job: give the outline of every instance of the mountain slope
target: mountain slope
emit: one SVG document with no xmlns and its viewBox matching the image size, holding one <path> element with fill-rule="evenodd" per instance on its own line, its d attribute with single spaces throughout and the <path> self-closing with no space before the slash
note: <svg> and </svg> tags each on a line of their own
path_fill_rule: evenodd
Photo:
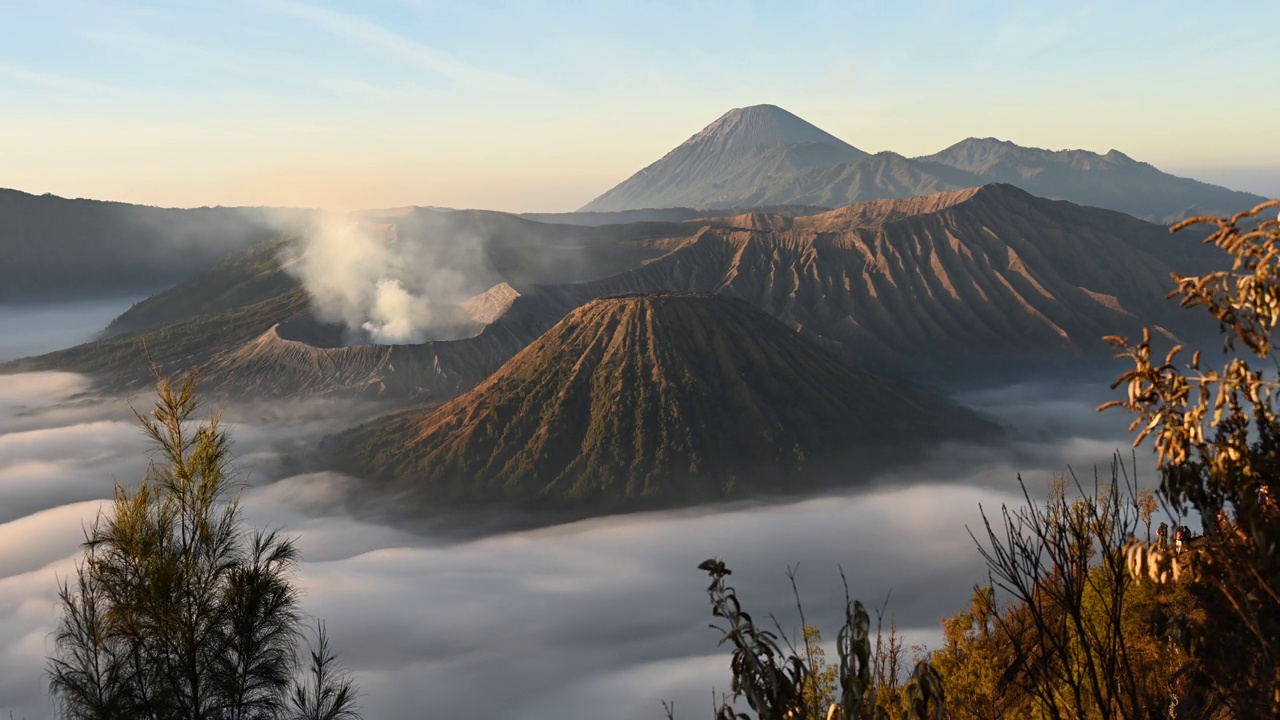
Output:
<svg viewBox="0 0 1280 720">
<path fill-rule="evenodd" d="M 723 294 L 742 299 L 848 356 L 878 365 L 902 368 L 904 363 L 953 364 L 1060 354 L 1071 356 L 1105 353 L 1102 335 L 1135 331 L 1145 322 L 1180 330 L 1185 316 L 1165 300 L 1171 268 L 1190 274 L 1206 269 L 1215 256 L 1194 238 L 1171 236 L 1165 229 L 1119 213 L 1038 198 L 1009 185 L 998 184 L 917 198 L 873 201 L 798 219 L 752 213 L 711 223 L 675 249 L 640 268 L 594 282 L 529 291 L 520 299 L 530 313 L 541 302 L 545 323 L 594 298 L 626 292 L 673 290 Z"/>
<path fill-rule="evenodd" d="M 721 208 L 696 210 L 689 208 L 654 208 L 608 212 L 521 213 L 518 217 L 537 222 L 571 225 L 600 226 L 644 222 L 685 222 L 694 220 L 736 215 L 751 211 L 757 211 L 790 216 L 817 214 L 830 208 L 826 207 L 783 205 L 779 206 Z"/>
<path fill-rule="evenodd" d="M 200 316 L 231 312 L 295 292 L 301 284 L 293 277 L 283 272 L 279 258 L 286 245 L 295 241 L 295 237 L 286 235 L 250 248 L 177 285 L 138 302 L 108 325 L 104 335 L 111 336 L 157 328 Z"/>
<path fill-rule="evenodd" d="M 37 356 L 0 364 L 0 373 L 27 372 L 49 370 L 83 373 L 94 377 L 101 388 L 110 391 L 129 391 L 147 387 L 153 380 L 149 367 L 154 361 L 163 371 L 190 370 L 207 362 L 218 353 L 251 341 L 277 324 L 288 322 L 311 322 L 310 303 L 305 293 L 299 289 L 258 303 L 218 313 L 198 316 L 150 330 L 130 332 Z"/>
<path fill-rule="evenodd" d="M 1052 151 L 1025 147 L 992 138 L 969 138 L 933 155 L 916 159 L 944 165 L 971 173 L 988 182 L 1012 183 L 1038 196 L 1116 210 L 1159 223 L 1172 223 L 1194 214 L 1229 215 L 1264 201 L 1262 197 L 1164 173 L 1150 164 L 1137 161 L 1114 149 L 1103 155 L 1083 150 Z"/>
<path fill-rule="evenodd" d="M 752 187 L 769 174 L 856 160 L 867 154 L 774 105 L 757 105 L 731 110 L 658 160 L 583 207 L 579 212 L 603 212 L 670 207 L 722 207 L 734 205 L 748 187 Z"/>
<path fill-rule="evenodd" d="M 410 208 L 399 211 L 370 211 L 366 217 L 388 227 L 406 257 L 423 258 L 434 266 L 454 271 L 463 296 L 439 299 L 447 316 L 447 306 L 506 282 L 515 286 L 588 280 L 629 269 L 665 252 L 660 243 L 656 246 L 648 241 L 691 234 L 696 228 L 675 223 L 649 222 L 600 227 L 587 227 L 541 223 L 500 212 Z M 110 335 L 154 329 L 206 315 L 238 310 L 303 288 L 302 283 L 284 268 L 299 257 L 308 225 L 300 225 L 286 234 L 244 251 L 175 286 L 139 302 L 111 323 L 107 330 Z"/>
<path fill-rule="evenodd" d="M 308 211 L 264 208 L 212 208 L 172 209 L 42 195 L 38 196 L 14 190 L 0 189 L 0 245 L 5 255 L 0 267 L 0 302 L 123 296 L 152 292 L 201 271 L 227 257 L 277 234 L 279 228 L 304 219 Z"/>
<path fill-rule="evenodd" d="M 760 493 L 795 493 L 814 487 L 855 460 L 864 471 L 905 450 L 946 439 L 984 437 L 994 428 L 960 407 L 912 386 L 887 380 L 846 364 L 745 303 L 716 296 L 642 295 L 599 299 L 574 311 L 477 387 L 432 412 L 407 412 L 340 436 L 329 444 L 346 470 L 390 485 L 407 503 L 431 508 L 509 506 L 533 510 L 609 512 L 716 500 Z"/>
<path fill-rule="evenodd" d="M 590 281 L 494 288 L 457 308 L 492 322 L 475 337 L 407 346 L 338 347 L 341 333 L 315 323 L 300 289 L 284 304 L 264 303 L 213 316 L 197 318 L 0 367 L 0 370 L 53 369 L 99 372 L 109 387 L 145 378 L 145 347 L 162 363 L 199 360 L 212 366 L 207 387 L 279 397 L 299 393 L 371 392 L 411 400 L 440 399 L 466 389 L 578 307 L 599 297 L 636 292 L 710 292 L 742 299 L 843 356 L 896 372 L 966 371 L 998 363 L 1021 368 L 1108 353 L 1102 335 L 1133 332 L 1150 323 L 1184 335 L 1188 315 L 1164 299 L 1171 269 L 1192 275 L 1211 268 L 1217 252 L 1188 235 L 1170 235 L 1166 229 L 1116 212 L 1037 198 L 1009 185 L 995 185 L 908 199 L 871 201 L 807 217 L 749 214 L 682 224 L 670 237 L 645 237 L 649 259 Z M 306 363 L 291 342 L 311 345 Z M 465 371 L 449 358 L 472 363 Z"/>
<path fill-rule="evenodd" d="M 983 184 L 980 178 L 970 173 L 943 165 L 910 160 L 893 152 L 883 152 L 855 161 L 776 175 L 757 185 L 757 189 L 739 203 L 745 206 L 770 206 L 779 198 L 786 198 L 785 202 L 824 207 L 837 207 L 876 199 L 912 197 L 968 188 Z"/>
<path fill-rule="evenodd" d="M 519 308 L 520 286 L 590 280 L 642 265 L 697 232 L 699 226 L 667 223 L 638 223 L 600 227 L 559 226 L 533 222 L 503 213 L 412 209 L 386 219 L 397 229 L 397 242 L 429 245 L 425 255 L 442 262 L 457 251 L 471 296 L 432 304 L 432 342 L 416 345 L 339 347 L 357 339 L 344 326 L 320 321 L 305 287 L 283 267 L 298 254 L 298 233 L 288 234 L 248 250 L 211 269 L 135 305 L 111 324 L 108 338 L 32 358 L 0 364 L 0 372 L 58 369 L 93 374 L 103 389 L 125 392 L 148 382 L 150 361 L 170 369 L 206 366 L 205 389 L 221 396 L 249 392 L 261 397 L 285 397 L 298 394 L 360 394 L 416 401 L 454 396 L 482 379 L 553 324 L 541 314 L 526 317 Z"/>
</svg>

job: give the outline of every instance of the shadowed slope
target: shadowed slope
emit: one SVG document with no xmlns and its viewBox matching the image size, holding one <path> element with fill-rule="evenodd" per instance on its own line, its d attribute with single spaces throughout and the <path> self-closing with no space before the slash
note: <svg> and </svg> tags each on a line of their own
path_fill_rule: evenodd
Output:
<svg viewBox="0 0 1280 720">
<path fill-rule="evenodd" d="M 244 395 L 257 398 L 311 396 L 332 394 L 353 395 L 397 401 L 434 400 L 452 397 L 476 384 L 528 342 L 531 334 L 513 334 L 501 326 L 487 327 L 477 337 L 446 341 L 435 341 L 412 345 L 363 345 L 347 347 L 322 347 L 281 336 L 282 326 L 273 326 L 260 336 L 229 353 L 217 356 L 206 366 L 204 383 L 211 393 Z"/>
<path fill-rule="evenodd" d="M 104 334 L 111 336 L 160 327 L 201 316 L 234 311 L 284 296 L 299 290 L 302 285 L 293 277 L 283 272 L 278 257 L 287 244 L 296 241 L 296 234 L 290 233 L 248 249 L 177 285 L 138 302 L 108 325 Z"/>
<path fill-rule="evenodd" d="M 1011 183 L 1041 197 L 1069 200 L 1078 203 L 1116 210 L 1161 223 L 1172 223 L 1195 214 L 1229 215 L 1249 208 L 1265 200 L 1259 196 L 1168 174 L 1147 163 L 1137 161 L 1116 150 L 1101 154 L 1083 150 L 1054 151 L 1020 146 L 993 138 L 969 138 L 930 156 L 916 159 L 945 165 L 974 174 L 986 182 Z"/>
<path fill-rule="evenodd" d="M 164 208 L 24 193 L 0 188 L 0 248 L 4 248 L 4 261 L 0 265 L 0 302 L 21 302 L 138 295 L 161 288 L 202 271 L 225 258 L 277 234 L 277 229 L 306 219 L 308 211 L 266 208 Z"/>
<path fill-rule="evenodd" d="M 816 487 L 853 460 L 863 471 L 909 449 L 951 438 L 978 438 L 994 429 L 962 408 L 922 390 L 854 368 L 807 341 L 786 326 L 742 302 L 712 295 L 639 295 L 599 299 L 574 311 L 477 387 L 429 413 L 402 413 L 331 441 L 346 469 L 386 482 L 413 502 L 432 509 L 497 505 L 554 511 L 576 508 L 598 512 L 710 501 L 759 493 L 794 493 Z"/>
<path fill-rule="evenodd" d="M 438 266 L 456 267 L 465 280 L 462 297 L 435 297 L 448 326 L 451 314 L 446 306 L 504 282 L 519 286 L 541 283 L 575 282 L 605 276 L 636 266 L 664 251 L 651 246 L 646 240 L 691 234 L 696 229 L 675 223 L 641 223 L 604 227 L 582 227 L 529 221 L 507 213 L 407 208 L 394 215 L 389 211 L 370 211 L 365 217 L 378 220 L 408 253 L 418 251 Z M 249 249 L 169 289 L 141 301 L 113 321 L 106 331 L 113 335 L 158 328 L 207 315 L 233 311 L 276 298 L 304 286 L 285 266 L 299 259 L 307 226 L 300 227 Z"/>
<path fill-rule="evenodd" d="M 1175 307 L 1164 301 L 1171 266 L 1188 273 L 1202 270 L 1206 256 L 1200 244 L 1170 236 L 1165 229 L 1117 213 L 1037 198 L 1009 185 L 994 185 L 922 197 L 864 203 L 798 219 L 752 213 L 715 222 L 670 253 L 638 269 L 590 283 L 537 290 L 521 299 L 530 306 L 542 302 L 551 321 L 592 298 L 620 293 L 672 290 L 718 293 L 740 298 L 845 353 L 866 361 L 898 365 L 905 359 L 955 362 L 1023 353 L 1104 352 L 1101 336 L 1147 323 L 1177 326 L 1180 317 Z"/>
<path fill-rule="evenodd" d="M 884 198 L 905 198 L 967 188 L 982 184 L 982 179 L 970 173 L 943 165 L 912 160 L 892 152 L 882 152 L 856 161 L 776 174 L 756 184 L 756 189 L 739 203 L 746 206 L 766 206 L 780 203 L 832 207 Z"/>
<path fill-rule="evenodd" d="M 149 360 L 171 370 L 209 364 L 204 389 L 220 394 L 247 390 L 274 397 L 303 393 L 357 393 L 409 399 L 452 395 L 469 388 L 551 325 L 542 318 L 530 326 L 517 310 L 508 312 L 519 294 L 514 284 L 563 283 L 602 277 L 640 265 L 697 232 L 698 226 L 673 223 L 639 223 L 601 227 L 550 225 L 488 211 L 441 211 L 412 208 L 388 218 L 401 243 L 431 243 L 437 260 L 455 252 L 481 260 L 467 265 L 470 295 L 432 305 L 433 341 L 420 346 L 384 346 L 336 347 L 359 339 L 339 325 L 319 322 L 304 286 L 283 267 L 298 254 L 300 229 L 250 249 L 130 308 L 109 326 L 106 339 L 0 365 L 0 373 L 55 369 L 93 374 L 103 389 L 120 392 L 150 383 Z M 304 363 L 299 345 L 309 345 Z"/>
</svg>

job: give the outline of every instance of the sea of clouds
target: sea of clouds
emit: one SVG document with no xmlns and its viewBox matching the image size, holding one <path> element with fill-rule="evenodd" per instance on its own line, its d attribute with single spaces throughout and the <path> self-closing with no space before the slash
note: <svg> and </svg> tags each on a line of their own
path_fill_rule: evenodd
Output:
<svg viewBox="0 0 1280 720">
<path fill-rule="evenodd" d="M 1039 493 L 1054 474 L 1072 465 L 1084 480 L 1126 444 L 1125 416 L 1092 412 L 1106 387 L 1028 383 L 967 393 L 959 398 L 1011 427 L 1012 442 L 1000 448 L 944 446 L 915 466 L 888 474 L 872 489 L 773 506 L 738 506 L 606 518 L 461 542 L 398 529 L 345 512 L 342 501 L 351 479 L 328 473 L 283 477 L 278 460 L 339 428 L 360 410 L 329 402 L 226 409 L 246 489 L 242 502 L 249 522 L 282 526 L 296 537 L 305 559 L 299 578 L 307 612 L 326 621 L 334 642 L 360 681 L 366 718 L 458 717 L 538 719 L 662 718 L 661 700 L 675 700 L 677 718 L 709 717 L 712 688 L 728 688 L 728 655 L 711 628 L 705 576 L 695 566 L 710 556 L 726 560 L 746 607 L 762 619 L 772 612 L 789 633 L 799 626 L 785 570 L 796 564 L 807 617 L 832 639 L 841 621 L 843 595 L 838 568 L 844 568 L 853 596 L 878 607 L 889 594 L 888 613 L 910 643 L 939 644 L 938 620 L 961 609 L 985 573 L 966 528 L 980 529 L 980 509 L 1021 502 L 1017 474 Z M 136 483 L 147 463 L 147 447 L 129 407 L 147 408 L 150 397 L 96 399 L 86 378 L 62 372 L 0 376 L 0 714 L 35 720 L 51 716 L 43 675 L 56 617 L 57 581 L 73 573 L 83 530 L 117 483 Z M 48 311 L 4 308 L 0 357 L 63 346 L 87 338 L 94 329 L 84 322 L 51 323 Z"/>
</svg>

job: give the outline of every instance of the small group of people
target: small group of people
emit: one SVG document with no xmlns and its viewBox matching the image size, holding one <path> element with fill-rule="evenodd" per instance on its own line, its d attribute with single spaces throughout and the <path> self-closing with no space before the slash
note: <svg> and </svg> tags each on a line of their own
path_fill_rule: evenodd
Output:
<svg viewBox="0 0 1280 720">
<path fill-rule="evenodd" d="M 1175 528 L 1173 546 L 1175 551 L 1179 552 L 1188 547 L 1191 541 L 1196 537 L 1188 526 L 1182 525 Z M 1161 522 L 1157 530 L 1160 545 L 1163 547 L 1169 545 L 1169 526 L 1166 522 Z"/>
<path fill-rule="evenodd" d="M 1169 534 L 1170 528 L 1167 523 L 1162 522 L 1158 529 L 1158 541 L 1161 547 L 1172 546 L 1177 553 L 1192 546 L 1201 536 L 1195 535 L 1187 525 L 1176 526 L 1171 544 Z M 1274 512 L 1277 504 L 1270 494 L 1268 483 L 1264 481 L 1259 486 L 1257 492 L 1257 505 L 1261 510 Z M 1225 510 L 1220 510 L 1217 517 L 1217 530 L 1224 533 L 1235 533 L 1243 538 L 1243 532 L 1231 522 Z"/>
</svg>

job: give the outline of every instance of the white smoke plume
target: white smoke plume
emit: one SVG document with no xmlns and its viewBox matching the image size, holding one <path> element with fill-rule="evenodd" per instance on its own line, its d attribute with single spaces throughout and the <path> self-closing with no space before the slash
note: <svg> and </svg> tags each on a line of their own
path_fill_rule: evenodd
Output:
<svg viewBox="0 0 1280 720">
<path fill-rule="evenodd" d="M 490 274 L 483 253 L 483 243 L 439 228 L 432 232 L 403 237 L 396 223 L 372 223 L 353 215 L 327 214 L 318 216 L 291 257 L 284 258 L 285 268 L 302 282 L 321 321 L 341 323 L 349 330 L 349 341 L 383 344 L 405 344 L 457 337 L 458 310 L 451 306 L 481 289 Z"/>
</svg>

